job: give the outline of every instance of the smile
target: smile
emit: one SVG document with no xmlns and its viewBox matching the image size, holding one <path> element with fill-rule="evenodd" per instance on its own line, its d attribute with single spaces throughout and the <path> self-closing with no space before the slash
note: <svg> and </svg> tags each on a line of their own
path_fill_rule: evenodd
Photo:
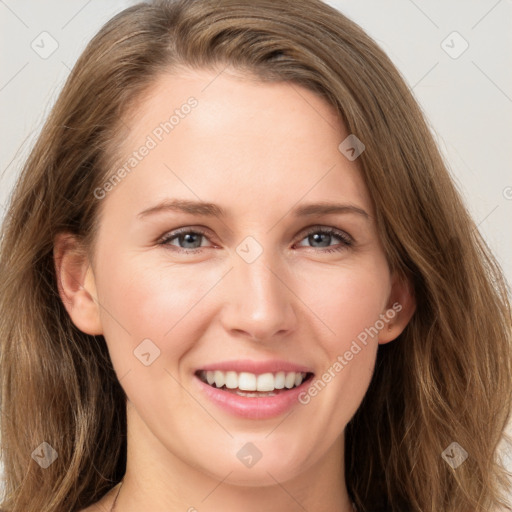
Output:
<svg viewBox="0 0 512 512">
<path fill-rule="evenodd" d="M 260 396 L 262 392 L 272 392 L 277 390 L 292 389 L 301 385 L 311 374 L 304 372 L 284 372 L 284 371 L 273 373 L 269 372 L 257 375 L 249 372 L 243 372 L 212 370 L 208 371 L 200 370 L 196 374 L 204 383 L 217 388 L 235 392 L 240 391 L 260 392 L 253 395 Z"/>
<path fill-rule="evenodd" d="M 299 395 L 308 388 L 314 374 L 310 372 L 285 372 L 279 371 L 275 373 L 269 372 L 257 375 L 249 372 L 242 372 L 214 370 L 199 370 L 194 373 L 196 383 L 205 397 L 214 405 L 223 411 L 235 416 L 255 420 L 260 420 L 277 417 L 295 406 L 305 407 L 298 399 Z"/>
</svg>

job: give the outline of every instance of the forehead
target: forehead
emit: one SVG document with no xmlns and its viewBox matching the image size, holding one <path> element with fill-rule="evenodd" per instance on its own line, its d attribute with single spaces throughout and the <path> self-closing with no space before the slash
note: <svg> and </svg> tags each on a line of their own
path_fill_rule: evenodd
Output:
<svg viewBox="0 0 512 512">
<path fill-rule="evenodd" d="M 334 108 L 312 91 L 291 82 L 261 82 L 254 78 L 228 69 L 223 71 L 201 70 L 185 70 L 177 74 L 162 74 L 141 98 L 125 120 L 130 132 L 118 148 L 121 166 L 126 164 L 127 176 L 111 195 L 130 194 L 133 205 L 143 198 L 159 199 L 175 195 L 207 200 L 236 202 L 256 198 L 260 205 L 266 198 L 271 202 L 280 199 L 281 203 L 296 203 L 307 194 L 307 199 L 335 200 L 345 198 L 372 208 L 356 162 L 348 160 L 338 149 L 339 144 L 349 135 Z"/>
</svg>

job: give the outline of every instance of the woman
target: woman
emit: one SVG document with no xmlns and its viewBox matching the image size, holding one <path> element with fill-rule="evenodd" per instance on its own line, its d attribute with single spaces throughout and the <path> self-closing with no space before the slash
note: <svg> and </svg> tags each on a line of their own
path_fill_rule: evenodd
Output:
<svg viewBox="0 0 512 512">
<path fill-rule="evenodd" d="M 490 511 L 506 505 L 507 475 L 495 451 L 510 417 L 512 382 L 509 301 L 504 278 L 457 193 L 414 98 L 390 60 L 357 25 L 321 1 L 180 1 L 134 5 L 111 19 L 92 40 L 76 64 L 18 181 L 3 229 L 1 256 L 1 304 L 2 448 L 6 479 L 3 511 L 243 510 L 248 511 Z"/>
</svg>

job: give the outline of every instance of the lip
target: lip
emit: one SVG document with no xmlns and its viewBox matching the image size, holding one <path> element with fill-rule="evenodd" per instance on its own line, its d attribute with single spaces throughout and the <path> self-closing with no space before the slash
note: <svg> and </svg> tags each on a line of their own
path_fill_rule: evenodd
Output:
<svg viewBox="0 0 512 512">
<path fill-rule="evenodd" d="M 203 370 L 206 371 L 213 371 L 217 370 L 222 371 L 248 372 L 257 375 L 268 373 L 276 373 L 280 371 L 291 372 L 314 373 L 311 368 L 282 360 L 276 360 L 258 361 L 246 359 L 247 360 L 242 360 L 224 361 L 203 366 L 197 369 L 197 371 Z"/>
<path fill-rule="evenodd" d="M 255 420 L 261 420 L 270 418 L 274 418 L 286 412 L 294 406 L 301 405 L 298 399 L 299 395 L 307 389 L 311 385 L 312 378 L 308 378 L 297 387 L 287 390 L 280 390 L 281 392 L 275 396 L 259 397 L 245 397 L 211 386 L 204 382 L 196 375 L 194 375 L 194 382 L 196 382 L 201 392 L 216 406 L 222 410 L 238 417 Z"/>
</svg>

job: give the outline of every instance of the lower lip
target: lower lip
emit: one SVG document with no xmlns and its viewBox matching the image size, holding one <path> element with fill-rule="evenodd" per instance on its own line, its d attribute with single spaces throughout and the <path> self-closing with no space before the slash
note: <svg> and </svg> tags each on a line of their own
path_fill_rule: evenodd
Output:
<svg viewBox="0 0 512 512">
<path fill-rule="evenodd" d="M 309 387 L 312 379 L 310 378 L 305 381 L 299 386 L 283 392 L 274 396 L 250 397 L 245 397 L 217 388 L 211 386 L 205 383 L 198 377 L 194 376 L 204 394 L 215 404 L 222 409 L 236 416 L 251 419 L 264 419 L 276 417 L 291 409 L 295 405 L 300 404 L 298 399 L 299 395 Z"/>
</svg>

